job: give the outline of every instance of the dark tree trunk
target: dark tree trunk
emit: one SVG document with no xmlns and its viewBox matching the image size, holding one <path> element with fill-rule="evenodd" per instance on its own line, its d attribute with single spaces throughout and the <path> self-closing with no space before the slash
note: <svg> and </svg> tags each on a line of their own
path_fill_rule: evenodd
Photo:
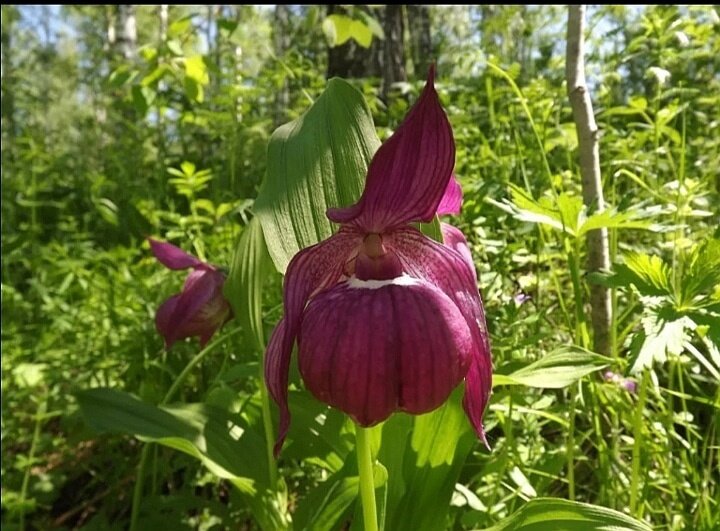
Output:
<svg viewBox="0 0 720 531">
<path fill-rule="evenodd" d="M 382 92 L 383 97 L 386 101 L 392 84 L 403 81 L 407 81 L 407 77 L 405 67 L 405 58 L 403 37 L 404 33 L 404 26 L 402 6 L 394 5 L 388 5 L 385 9 L 385 15 L 384 26 L 385 38 Z"/>
<path fill-rule="evenodd" d="M 408 21 L 412 50 L 412 59 L 416 77 L 424 76 L 427 72 L 431 63 L 434 59 L 433 55 L 431 35 L 431 25 L 430 14 L 428 6 L 422 5 L 408 5 Z"/>
<path fill-rule="evenodd" d="M 328 62 L 327 77 L 361 78 L 369 76 L 367 71 L 369 50 L 358 45 L 354 39 L 349 39 L 346 43 L 335 47 L 329 47 L 328 52 Z M 338 14 L 345 14 L 345 11 L 337 5 L 328 5 L 327 10 L 327 15 Z"/>
</svg>

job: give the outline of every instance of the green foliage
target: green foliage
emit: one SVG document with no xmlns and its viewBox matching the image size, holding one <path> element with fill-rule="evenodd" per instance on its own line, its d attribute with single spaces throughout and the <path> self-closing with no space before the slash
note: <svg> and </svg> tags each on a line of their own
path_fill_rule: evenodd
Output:
<svg viewBox="0 0 720 531">
<path fill-rule="evenodd" d="M 582 529 L 590 531 L 600 531 L 610 529 L 626 531 L 650 531 L 651 527 L 620 512 L 605 508 L 561 499 L 545 498 L 537 498 L 529 502 L 510 517 L 499 524 L 485 531 L 572 531 L 578 529 Z"/>
<path fill-rule="evenodd" d="M 302 117 L 279 128 L 272 136 L 268 150 L 268 173 L 257 198 L 255 211 L 261 222 L 269 251 L 278 270 L 284 272 L 291 258 L 300 250 L 332 235 L 333 229 L 325 214 L 327 208 L 351 205 L 360 197 L 369 161 L 379 145 L 368 107 L 360 93 L 345 81 L 333 79 L 320 97 Z"/>
<path fill-rule="evenodd" d="M 528 387 L 549 388 L 562 388 L 567 387 L 584 377 L 609 365 L 613 360 L 578 347 L 566 347 L 550 353 L 538 360 L 513 372 L 509 375 L 495 374 L 493 378 L 493 385 L 523 385 Z"/>
<path fill-rule="evenodd" d="M 2 344 L 3 528 L 125 529 L 131 518 L 133 484 L 141 477 L 140 518 L 146 529 L 332 529 L 361 527 L 353 422 L 311 398 L 292 367 L 290 398 L 293 423 L 280 461 L 267 458 L 274 424 L 261 377 L 264 340 L 282 313 L 280 274 L 295 251 L 332 234 L 324 208 L 351 203 L 360 194 L 368 161 L 382 139 L 396 127 L 422 85 L 417 71 L 405 92 L 381 101 L 378 79 L 325 82 L 328 36 L 382 53 L 382 9 L 351 6 L 325 20 L 325 6 L 290 6 L 283 24 L 271 8 L 224 6 L 169 6 L 165 25 L 160 6 L 135 6 L 137 45 L 124 53 L 120 23 L 118 6 L 2 6 Z M 442 409 L 418 418 L 398 414 L 374 430 L 375 485 L 385 529 L 716 529 L 718 521 L 718 388 L 720 377 L 720 247 L 717 228 L 719 196 L 720 18 L 714 6 L 589 7 L 588 76 L 601 136 L 601 167 L 608 211 L 584 208 L 577 168 L 577 142 L 564 85 L 564 8 L 549 6 L 431 6 L 431 50 L 438 63 L 438 85 L 457 143 L 456 169 L 464 190 L 463 213 L 451 221 L 466 233 L 475 259 L 492 339 L 496 383 L 486 418 L 490 452 L 478 445 L 461 411 L 459 390 Z M 218 335 L 218 346 L 185 374 L 199 348 L 190 340 L 165 351 L 152 319 L 161 302 L 179 290 L 184 278 L 154 261 L 143 239 L 164 238 L 220 267 L 230 266 L 226 288 L 237 321 Z M 607 359 L 587 350 L 590 281 L 610 287 L 614 309 L 612 352 Z M 610 232 L 611 271 L 584 277 L 585 233 L 603 226 Z M 158 406 L 173 388 L 178 404 Z M 415 42 L 417 26 L 408 25 L 406 42 Z M 437 221 L 422 230 L 438 238 Z M 144 475 L 138 475 L 140 455 L 147 455 Z M 569 501 L 571 480 L 577 502 Z"/>
</svg>

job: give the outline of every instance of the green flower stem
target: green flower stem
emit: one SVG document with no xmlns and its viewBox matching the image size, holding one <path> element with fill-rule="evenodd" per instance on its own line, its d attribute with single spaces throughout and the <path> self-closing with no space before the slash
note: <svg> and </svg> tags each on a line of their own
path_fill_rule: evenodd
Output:
<svg viewBox="0 0 720 531">
<path fill-rule="evenodd" d="M 264 374 L 264 363 L 260 362 L 260 377 L 259 381 L 261 398 L 262 413 L 266 443 L 266 450 L 268 462 L 269 478 L 273 489 L 277 488 L 278 473 L 277 464 L 274 456 L 273 445 L 275 439 L 270 406 L 269 396 Z"/>
<path fill-rule="evenodd" d="M 42 424 L 46 417 L 47 407 L 47 394 L 41 400 L 36 411 L 35 418 L 35 422 L 33 435 L 21 486 L 20 498 L 19 521 L 19 527 L 21 531 L 25 531 L 25 512 L 27 496 L 29 486 L 31 471 L 35 457 L 39 440 L 40 440 Z"/>
<path fill-rule="evenodd" d="M 160 406 L 165 405 L 171 400 L 180 388 L 194 368 L 218 345 L 227 339 L 239 333 L 243 328 L 237 327 L 209 344 L 203 349 L 188 363 L 180 374 L 175 380 L 160 403 Z M 133 493 L 130 528 L 130 531 L 136 531 L 138 527 L 139 515 L 139 510 L 144 488 L 144 481 L 148 460 L 150 444 L 146 444 L 143 448 L 140 460 L 138 467 L 138 471 Z"/>
<path fill-rule="evenodd" d="M 642 511 L 638 510 L 637 504 L 640 479 L 641 460 L 640 455 L 642 444 L 644 424 L 644 409 L 647 398 L 647 384 L 648 376 L 646 369 L 641 376 L 638 403 L 635 410 L 635 414 L 633 432 L 632 467 L 630 491 L 630 514 L 638 518 L 642 518 Z"/>
<path fill-rule="evenodd" d="M 356 425 L 356 448 L 358 463 L 361 501 L 363 509 L 364 531 L 378 531 L 376 502 L 375 497 L 373 465 L 369 436 L 369 429 Z"/>
</svg>

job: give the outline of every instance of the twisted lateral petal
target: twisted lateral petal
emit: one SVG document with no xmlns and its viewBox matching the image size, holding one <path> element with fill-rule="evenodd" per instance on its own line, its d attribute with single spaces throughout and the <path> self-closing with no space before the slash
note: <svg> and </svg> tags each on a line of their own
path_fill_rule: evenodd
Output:
<svg viewBox="0 0 720 531">
<path fill-rule="evenodd" d="M 448 223 L 441 223 L 441 228 L 444 244 L 449 247 L 457 251 L 463 258 L 472 270 L 473 277 L 477 277 L 475 265 L 466 239 L 461 231 Z"/>
<path fill-rule="evenodd" d="M 213 334 L 206 335 L 206 327 L 211 326 L 213 332 L 222 325 L 229 312 L 229 308 L 222 297 L 221 289 L 224 282 L 224 276 L 220 272 L 203 268 L 193 271 L 187 278 L 181 294 L 172 297 L 161 306 L 156 316 L 156 325 L 159 331 L 164 337 L 168 348 L 178 339 L 195 335 L 201 335 L 201 342 L 206 341 Z M 226 310 L 221 320 L 217 318 L 212 321 L 221 321 L 217 326 L 208 323 L 207 316 L 199 316 L 200 312 L 217 297 L 221 297 L 219 303 L 224 303 Z M 198 330 L 197 323 L 201 323 Z"/>
<path fill-rule="evenodd" d="M 155 319 L 156 327 L 161 336 L 165 339 L 166 348 L 170 348 L 177 338 L 178 337 L 173 338 L 174 330 L 172 319 L 180 294 L 169 297 L 157 310 Z"/>
<path fill-rule="evenodd" d="M 280 410 L 280 421 L 278 437 L 275 446 L 275 455 L 278 455 L 288 431 L 290 420 L 288 405 L 288 373 L 293 344 L 298 333 L 306 303 L 313 294 L 338 282 L 343 274 L 346 263 L 353 255 L 362 238 L 357 232 L 344 228 L 327 240 L 301 251 L 293 258 L 288 267 L 284 283 L 284 317 L 275 328 L 268 344 L 265 361 L 265 376 L 269 391 Z"/>
<path fill-rule="evenodd" d="M 474 271 L 460 253 L 446 245 L 439 244 L 426 237 L 413 228 L 404 228 L 393 232 L 386 240 L 388 247 L 394 250 L 403 265 L 404 271 L 410 275 L 424 280 L 440 288 L 458 307 L 466 320 L 473 337 L 473 347 L 471 364 L 466 379 L 466 389 L 463 403 L 467 414 L 478 436 L 487 445 L 482 423 L 483 414 L 490 395 L 492 383 L 492 365 L 490 357 L 490 347 L 483 306 L 477 287 Z"/>
<path fill-rule="evenodd" d="M 170 269 L 178 270 L 203 266 L 211 268 L 211 266 L 205 264 L 198 259 L 179 248 L 167 242 L 161 242 L 148 237 L 148 239 L 151 249 L 156 258 L 164 265 Z"/>
<path fill-rule="evenodd" d="M 340 223 L 350 223 L 368 232 L 377 233 L 400 226 L 411 221 L 429 221 L 434 216 L 452 173 L 455 157 L 455 146 L 451 128 L 434 87 L 434 67 L 432 67 L 425 87 L 420 97 L 403 122 L 394 133 L 379 149 L 370 164 L 365 189 L 358 203 L 348 208 L 328 209 L 327 215 L 330 220 Z"/>
<path fill-rule="evenodd" d="M 429 412 L 440 406 L 466 375 L 473 347 L 473 338 L 466 322 L 458 308 L 445 293 L 424 281 L 403 276 L 390 280 L 361 281 L 354 277 L 314 297 L 306 309 L 299 337 L 299 367 L 307 388 L 320 400 L 342 410 L 364 427 L 380 423 L 397 410 L 415 414 Z"/>
<path fill-rule="evenodd" d="M 455 215 L 460 213 L 462 202 L 462 189 L 454 174 L 448 182 L 448 183 L 443 196 L 437 208 L 437 215 L 447 215 L 451 214 Z"/>
</svg>

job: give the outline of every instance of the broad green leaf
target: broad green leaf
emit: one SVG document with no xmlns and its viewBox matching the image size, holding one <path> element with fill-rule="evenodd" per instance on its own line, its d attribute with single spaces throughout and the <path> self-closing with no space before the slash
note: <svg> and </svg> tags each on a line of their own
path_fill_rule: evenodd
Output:
<svg viewBox="0 0 720 531">
<path fill-rule="evenodd" d="M 626 285 L 633 284 L 642 295 L 661 296 L 672 295 L 673 291 L 671 283 L 671 271 L 669 266 L 659 257 L 633 252 L 631 252 L 626 255 L 624 264 L 616 266 L 618 280 Z"/>
<path fill-rule="evenodd" d="M 652 531 L 651 527 L 644 523 L 612 509 L 594 505 L 555 498 L 537 498 L 530 501 L 513 514 L 498 524 L 484 531 L 575 531 L 579 530 L 588 531 Z"/>
<path fill-rule="evenodd" d="M 340 528 L 340 520 L 348 514 L 353 503 L 358 498 L 359 486 L 359 478 L 355 469 L 355 475 L 348 476 L 343 468 L 309 492 L 307 496 L 303 498 L 293 516 L 293 521 L 295 528 L 311 531 L 330 531 Z"/>
<path fill-rule="evenodd" d="M 157 407 L 142 401 L 132 395 L 121 391 L 105 388 L 97 388 L 78 392 L 76 396 L 84 418 L 96 431 L 131 434 L 142 440 L 156 442 L 182 451 L 199 459 L 216 475 L 232 480 L 242 490 L 252 493 L 257 482 L 269 483 L 263 442 L 238 416 L 232 416 L 221 410 L 202 404 Z"/>
<path fill-rule="evenodd" d="M 373 123 L 370 111 L 362 95 L 348 83 L 339 79 L 331 79 L 325 91 L 303 116 L 278 128 L 272 136 L 269 146 L 267 174 L 255 204 L 255 212 L 261 223 L 270 255 L 277 269 L 284 273 L 291 258 L 300 250 L 327 238 L 333 233 L 334 227 L 326 217 L 326 208 L 350 205 L 358 199 L 362 191 L 369 162 L 380 144 Z"/>
<path fill-rule="evenodd" d="M 185 58 L 184 64 L 185 68 L 185 73 L 187 77 L 192 79 L 201 85 L 205 85 L 209 83 L 209 77 L 207 67 L 201 54 Z"/>
<path fill-rule="evenodd" d="M 383 425 L 383 438 L 378 458 L 387 469 L 389 478 L 387 497 L 386 529 L 396 531 L 408 530 L 417 531 L 444 529 L 453 493 L 466 458 L 477 441 L 461 405 L 463 388 L 458 388 L 443 406 L 433 412 L 415 417 L 397 413 Z"/>
<path fill-rule="evenodd" d="M 104 388 L 98 388 L 78 392 L 76 396 L 83 416 L 90 426 L 100 432 L 126 433 L 146 442 L 155 442 L 183 452 L 198 459 L 216 476 L 227 479 L 240 491 L 251 506 L 264 529 L 285 529 L 289 523 L 276 500 L 277 494 L 269 486 L 269 476 L 264 439 L 241 417 L 204 404 L 156 407 L 122 391 Z"/>
<path fill-rule="evenodd" d="M 377 32 L 377 28 L 373 28 L 363 21 L 354 19 L 345 15 L 333 14 L 327 17 L 323 22 L 322 27 L 330 46 L 333 47 L 340 46 L 352 38 L 361 46 L 365 48 L 369 47 L 372 41 L 373 33 Z"/>
<path fill-rule="evenodd" d="M 376 462 L 373 469 L 373 476 L 375 491 L 378 528 L 382 531 L 386 529 L 387 499 L 389 474 L 387 470 L 381 463 Z M 355 510 L 349 531 L 365 531 L 362 503 L 359 493 L 355 505 Z M 377 430 L 376 434 L 381 436 L 381 431 Z"/>
<path fill-rule="evenodd" d="M 720 264 L 720 240 L 712 238 L 694 247 L 687 258 L 680 285 L 682 303 L 687 306 L 693 304 L 697 305 L 697 298 L 704 295 L 707 301 L 720 301 Z"/>
<path fill-rule="evenodd" d="M 576 382 L 584 376 L 608 366 L 613 361 L 608 358 L 576 346 L 572 346 L 559 349 L 528 365 L 508 375 L 493 375 L 493 385 L 522 385 L 530 387 L 547 388 L 561 388 L 566 387 Z"/>
<path fill-rule="evenodd" d="M 293 516 L 293 521 L 295 529 L 314 531 L 330 531 L 344 527 L 343 521 L 352 518 L 350 529 L 363 529 L 362 522 L 362 512 L 359 494 L 359 481 L 356 454 L 353 450 L 347 457 L 342 468 L 309 492 L 300 502 Z M 388 472 L 382 464 L 376 463 L 374 469 L 374 483 L 376 491 L 376 502 L 379 522 L 383 523 L 385 491 L 388 480 Z M 350 512 L 355 502 L 355 510 L 353 516 Z"/>
<path fill-rule="evenodd" d="M 171 23 L 168 29 L 168 37 L 173 37 L 182 35 L 190 29 L 192 22 L 192 15 L 187 15 Z"/>
<path fill-rule="evenodd" d="M 572 196 L 562 193 L 557 198 L 557 208 L 559 216 L 565 232 L 571 235 L 577 235 L 578 229 L 580 223 L 581 217 L 584 213 L 584 206 L 581 198 L 577 196 Z"/>
<path fill-rule="evenodd" d="M 522 221 L 547 225 L 553 228 L 560 230 L 573 237 L 582 237 L 589 231 L 601 228 L 624 228 L 649 229 L 653 226 L 647 221 L 636 219 L 634 212 L 618 212 L 610 209 L 587 216 L 587 210 L 580 197 L 562 193 L 556 197 L 554 203 L 546 196 L 537 201 L 526 191 L 515 185 L 510 185 L 511 199 L 500 202 L 492 200 L 488 201 Z"/>
<path fill-rule="evenodd" d="M 366 24 L 361 21 L 357 20 L 353 20 L 350 26 L 350 32 L 351 36 L 358 44 L 364 48 L 368 48 L 371 44 L 373 35 L 372 31 Z"/>
<path fill-rule="evenodd" d="M 230 272 L 224 287 L 224 294 L 232 306 L 234 314 L 239 320 L 246 334 L 253 339 L 258 352 L 265 352 L 265 341 L 262 318 L 262 291 L 264 282 L 271 270 L 271 262 L 259 221 L 256 216 L 248 224 L 241 235 L 234 254 Z"/>
<path fill-rule="evenodd" d="M 517 219 L 527 222 L 545 224 L 557 229 L 562 230 L 563 226 L 559 213 L 554 209 L 549 208 L 541 204 L 537 201 L 527 192 L 519 187 L 510 184 L 511 200 L 504 200 L 500 202 L 490 199 L 488 201 L 498 207 L 507 212 Z"/>
<path fill-rule="evenodd" d="M 602 212 L 595 213 L 585 219 L 581 224 L 578 231 L 578 236 L 582 237 L 589 231 L 602 228 L 629 229 L 650 229 L 652 226 L 649 221 L 636 219 L 633 212 L 620 212 L 611 209 L 607 209 Z"/>
<path fill-rule="evenodd" d="M 323 22 L 322 27 L 328 40 L 328 44 L 332 47 L 340 46 L 349 40 L 351 36 L 350 27 L 352 23 L 352 19 L 349 16 L 334 14 L 327 17 Z"/>
<path fill-rule="evenodd" d="M 289 396 L 289 403 L 293 418 L 288 436 L 288 442 L 283 450 L 283 458 L 290 459 L 305 460 L 323 468 L 333 473 L 341 469 L 347 461 L 355 445 L 355 439 L 352 423 L 346 415 L 316 400 L 306 392 L 300 391 L 290 391 Z"/>
<path fill-rule="evenodd" d="M 641 319 L 643 330 L 635 336 L 631 351 L 637 354 L 631 355 L 631 374 L 636 374 L 645 368 L 649 368 L 655 363 L 665 363 L 668 354 L 679 355 L 685 350 L 685 345 L 691 338 L 689 332 L 694 331 L 697 325 L 693 320 L 686 316 L 671 320 L 666 320 L 660 315 L 650 312 Z"/>
</svg>

